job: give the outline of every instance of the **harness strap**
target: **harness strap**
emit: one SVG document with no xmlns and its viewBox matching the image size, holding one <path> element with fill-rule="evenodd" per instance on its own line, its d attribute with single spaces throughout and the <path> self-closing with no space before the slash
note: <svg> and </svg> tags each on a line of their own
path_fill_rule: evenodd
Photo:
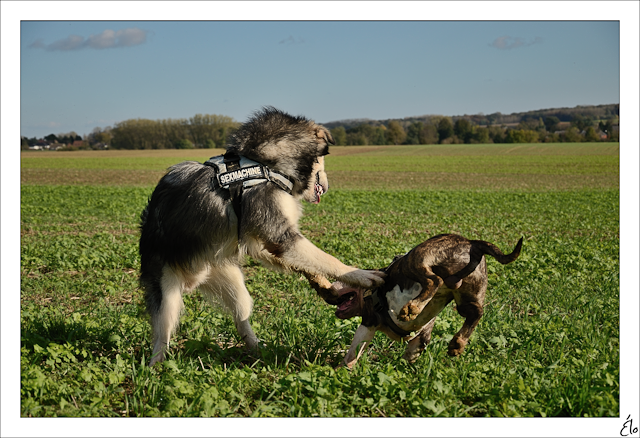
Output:
<svg viewBox="0 0 640 438">
<path fill-rule="evenodd" d="M 237 218 L 237 222 L 238 242 L 240 239 L 241 234 L 240 232 L 242 208 L 241 202 L 242 198 L 243 181 L 241 180 L 229 184 L 229 190 L 234 212 Z M 240 156 L 233 152 L 227 152 L 224 156 L 224 163 L 228 172 L 233 172 L 240 169 Z"/>
</svg>

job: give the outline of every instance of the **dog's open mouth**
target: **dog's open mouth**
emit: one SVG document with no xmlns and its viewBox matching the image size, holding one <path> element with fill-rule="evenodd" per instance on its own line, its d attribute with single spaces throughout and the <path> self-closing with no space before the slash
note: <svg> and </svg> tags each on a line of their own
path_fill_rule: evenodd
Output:
<svg viewBox="0 0 640 438">
<path fill-rule="evenodd" d="M 321 199 L 321 197 L 326 191 L 320 181 L 320 174 L 318 171 L 315 176 L 316 178 L 314 186 L 314 199 L 313 203 L 316 204 L 320 203 Z"/>
<path fill-rule="evenodd" d="M 321 197 L 325 192 L 324 187 L 323 189 L 322 185 L 317 182 L 316 181 L 314 190 L 315 194 L 315 199 L 314 204 L 316 204 L 320 203 L 321 199 Z"/>
<path fill-rule="evenodd" d="M 335 312 L 336 317 L 343 319 L 347 319 L 356 316 L 352 313 L 357 304 L 357 294 L 358 290 L 354 288 L 350 287 L 344 287 L 339 293 L 337 308 Z"/>
</svg>

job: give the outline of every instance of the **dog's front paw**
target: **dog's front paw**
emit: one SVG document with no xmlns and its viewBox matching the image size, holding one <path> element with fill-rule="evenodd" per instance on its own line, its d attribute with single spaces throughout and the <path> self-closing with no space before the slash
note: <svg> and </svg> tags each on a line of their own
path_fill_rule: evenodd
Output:
<svg viewBox="0 0 640 438">
<path fill-rule="evenodd" d="M 402 308 L 398 314 L 398 319 L 401 321 L 408 322 L 414 320 L 420 313 L 420 309 L 413 302 L 409 302 Z"/>
<path fill-rule="evenodd" d="M 354 270 L 340 277 L 339 280 L 348 284 L 366 289 L 371 289 L 383 285 L 386 274 L 381 271 L 371 270 Z"/>
<path fill-rule="evenodd" d="M 405 351 L 402 357 L 404 359 L 409 363 L 414 363 L 419 357 L 421 352 L 412 351 L 406 350 L 408 351 Z"/>
</svg>

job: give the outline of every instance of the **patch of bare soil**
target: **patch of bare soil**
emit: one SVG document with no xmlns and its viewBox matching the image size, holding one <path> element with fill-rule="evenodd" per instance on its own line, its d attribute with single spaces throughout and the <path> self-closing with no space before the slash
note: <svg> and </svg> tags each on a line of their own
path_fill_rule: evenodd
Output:
<svg viewBox="0 0 640 438">
<path fill-rule="evenodd" d="M 30 184 L 37 185 L 106 185 L 129 186 L 152 186 L 156 184 L 164 174 L 164 171 L 138 170 L 118 170 L 110 169 L 106 170 L 90 169 L 22 169 L 20 176 L 21 184 L 26 185 Z"/>
</svg>

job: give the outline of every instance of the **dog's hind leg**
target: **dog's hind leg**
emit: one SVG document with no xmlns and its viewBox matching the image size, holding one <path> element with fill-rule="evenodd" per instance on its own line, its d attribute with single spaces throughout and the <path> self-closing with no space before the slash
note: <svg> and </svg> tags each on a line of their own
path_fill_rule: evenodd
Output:
<svg viewBox="0 0 640 438">
<path fill-rule="evenodd" d="M 235 325 L 241 338 L 246 344 L 248 348 L 258 348 L 258 339 L 250 326 L 249 319 L 253 306 L 253 301 L 244 283 L 244 277 L 240 267 L 234 264 L 225 264 L 223 265 L 211 267 L 208 278 L 200 287 L 201 291 L 206 298 L 211 298 L 216 297 L 221 301 L 223 305 L 233 316 Z"/>
<path fill-rule="evenodd" d="M 179 276 L 174 273 L 172 269 L 165 267 L 160 283 L 161 302 L 156 311 L 151 314 L 153 333 L 153 351 L 149 365 L 151 366 L 164 360 L 165 351 L 168 346 L 170 339 L 178 324 L 180 315 L 184 307 L 182 295 L 184 285 Z"/>
<path fill-rule="evenodd" d="M 468 342 L 471 335 L 478 324 L 483 314 L 483 308 L 482 303 L 475 301 L 457 305 L 457 312 L 466 319 L 462 328 L 454 336 L 450 342 L 448 348 L 448 354 L 451 356 L 458 356 L 463 352 Z"/>
</svg>

